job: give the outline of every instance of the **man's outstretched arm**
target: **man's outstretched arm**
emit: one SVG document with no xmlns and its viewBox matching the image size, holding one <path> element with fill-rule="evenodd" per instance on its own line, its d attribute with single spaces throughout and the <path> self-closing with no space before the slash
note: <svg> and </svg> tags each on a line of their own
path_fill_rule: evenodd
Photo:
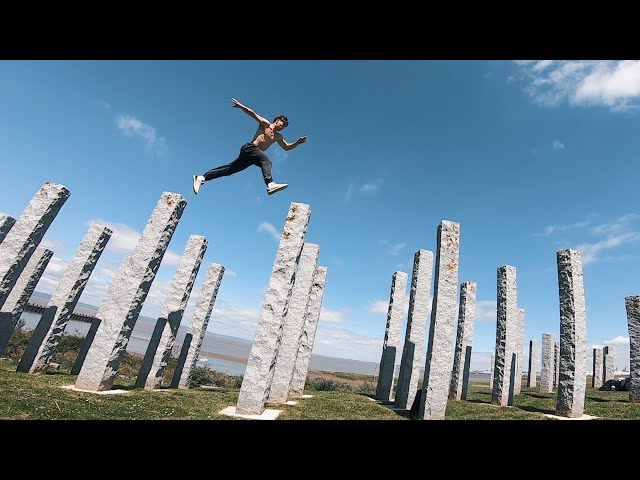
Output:
<svg viewBox="0 0 640 480">
<path fill-rule="evenodd" d="M 234 98 L 230 99 L 234 105 L 233 106 L 242 110 L 250 116 L 260 123 L 269 125 L 270 123 L 268 120 L 258 114 L 250 108 L 242 104 Z"/>
<path fill-rule="evenodd" d="M 276 135 L 276 139 L 278 143 L 283 149 L 283 150 L 287 151 L 291 150 L 301 144 L 306 142 L 309 138 L 307 136 L 303 136 L 299 138 L 296 142 L 292 143 L 290 143 L 286 142 L 282 136 L 278 132 Z"/>
</svg>

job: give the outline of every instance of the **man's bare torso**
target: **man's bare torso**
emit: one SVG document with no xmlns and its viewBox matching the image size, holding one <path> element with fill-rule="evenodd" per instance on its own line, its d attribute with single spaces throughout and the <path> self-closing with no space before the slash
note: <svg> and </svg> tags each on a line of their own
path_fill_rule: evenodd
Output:
<svg viewBox="0 0 640 480">
<path fill-rule="evenodd" d="M 261 151 L 265 151 L 276 141 L 279 134 L 275 132 L 270 126 L 265 126 L 260 123 L 252 141 Z"/>
</svg>

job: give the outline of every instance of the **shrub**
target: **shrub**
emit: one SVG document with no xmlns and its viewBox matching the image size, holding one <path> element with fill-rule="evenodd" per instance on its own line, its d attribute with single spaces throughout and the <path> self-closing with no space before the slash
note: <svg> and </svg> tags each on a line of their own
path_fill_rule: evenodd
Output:
<svg viewBox="0 0 640 480">
<path fill-rule="evenodd" d="M 209 369 L 202 367 L 194 367 L 189 378 L 189 384 L 191 388 L 196 388 L 206 384 L 212 384 L 212 379 L 210 374 L 212 373 Z"/>
<path fill-rule="evenodd" d="M 341 382 L 330 379 L 318 378 L 307 382 L 305 388 L 310 390 L 321 391 L 353 392 L 353 390 L 351 386 L 345 382 Z"/>
<path fill-rule="evenodd" d="M 356 393 L 367 396 L 374 397 L 375 397 L 376 391 L 376 385 L 371 382 L 365 382 L 361 384 L 360 384 L 356 390 Z"/>
</svg>

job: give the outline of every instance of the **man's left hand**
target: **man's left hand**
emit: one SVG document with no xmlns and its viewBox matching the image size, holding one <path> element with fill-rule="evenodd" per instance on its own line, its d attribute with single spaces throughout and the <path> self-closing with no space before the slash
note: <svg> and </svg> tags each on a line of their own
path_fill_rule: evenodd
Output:
<svg viewBox="0 0 640 480">
<path fill-rule="evenodd" d="M 299 143 L 300 144 L 305 143 L 308 139 L 308 137 L 307 136 L 303 136 L 301 137 L 300 137 L 298 141 Z"/>
</svg>

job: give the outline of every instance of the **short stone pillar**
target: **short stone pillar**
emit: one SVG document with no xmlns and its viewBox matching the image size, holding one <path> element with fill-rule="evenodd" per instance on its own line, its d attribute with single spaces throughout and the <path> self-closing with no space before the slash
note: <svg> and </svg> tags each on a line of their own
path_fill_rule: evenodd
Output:
<svg viewBox="0 0 640 480">
<path fill-rule="evenodd" d="M 582 417 L 584 410 L 586 383 L 587 358 L 586 349 L 586 314 L 581 256 L 579 251 L 568 249 L 557 252 L 558 277 L 560 304 L 560 356 L 558 382 L 558 392 L 556 410 L 556 415 L 572 418 Z"/>
<path fill-rule="evenodd" d="M 592 384 L 592 388 L 600 388 L 603 384 L 603 348 L 593 348 L 593 365 Z"/>
<path fill-rule="evenodd" d="M 516 268 L 509 265 L 498 267 L 497 274 L 497 308 L 495 365 L 492 398 L 492 404 L 500 406 L 510 406 L 510 386 L 512 353 L 516 353 L 517 343 L 518 322 Z"/>
<path fill-rule="evenodd" d="M 221 264 L 214 263 L 209 266 L 199 294 L 198 299 L 187 334 L 191 338 L 186 354 L 182 368 L 176 368 L 172 381 L 171 388 L 187 389 L 190 385 L 190 379 L 197 362 L 211 314 L 225 269 Z"/>
<path fill-rule="evenodd" d="M 316 334 L 320 315 L 327 274 L 327 267 L 318 266 L 314 273 L 302 334 L 301 336 L 289 393 L 289 398 L 297 398 L 302 397 L 303 393 Z"/>
<path fill-rule="evenodd" d="M 640 296 L 630 296 L 625 298 L 630 345 L 630 378 L 629 403 L 640 403 Z"/>
<path fill-rule="evenodd" d="M 2 307 L 25 266 L 63 205 L 71 194 L 65 186 L 46 181 L 32 199 L 21 215 L 8 232 L 0 245 L 0 307 Z"/>
<path fill-rule="evenodd" d="M 136 382 L 136 388 L 143 388 L 150 390 L 160 388 L 164 378 L 165 368 L 170 356 L 173 345 L 205 253 L 208 246 L 208 241 L 204 236 L 196 235 L 190 235 L 172 281 L 171 285 L 158 319 L 158 328 L 154 330 L 146 351 Z"/>
<path fill-rule="evenodd" d="M 187 202 L 183 196 L 176 193 L 164 192 L 157 203 L 133 252 L 122 261 L 96 315 L 101 322 L 76 380 L 75 388 L 83 390 L 94 391 L 102 391 L 111 389 L 126 348 L 130 336 L 169 243 L 178 224 Z"/>
<path fill-rule="evenodd" d="M 615 357 L 614 346 L 603 346 L 603 382 L 605 383 L 610 380 L 615 380 Z"/>
<path fill-rule="evenodd" d="M 288 310 L 284 318 L 281 341 L 276 360 L 272 382 L 267 402 L 272 403 L 283 403 L 287 401 L 302 332 L 314 274 L 316 269 L 319 255 L 319 244 L 305 243 L 303 247 L 297 270 Z"/>
<path fill-rule="evenodd" d="M 542 336 L 542 352 L 541 369 L 540 392 L 545 393 L 553 393 L 553 381 L 555 369 L 555 339 L 552 334 L 544 333 Z"/>
<path fill-rule="evenodd" d="M 112 235 L 112 231 L 105 226 L 94 224 L 89 229 L 55 289 L 41 317 L 41 322 L 48 327 L 42 340 L 33 335 L 18 367 L 18 371 L 33 373 L 44 373 L 47 368 L 56 349 L 80 297 L 105 247 Z"/>
<path fill-rule="evenodd" d="M 401 333 L 408 274 L 404 272 L 398 271 L 393 273 L 385 334 L 380 362 L 378 379 L 376 393 L 376 399 L 385 402 L 392 401 L 393 387 L 395 375 L 395 362 L 400 343 L 400 335 Z"/>
<path fill-rule="evenodd" d="M 261 415 L 264 411 L 274 371 L 275 362 L 280 344 L 284 317 L 288 308 L 298 263 L 305 240 L 307 227 L 311 213 L 309 205 L 301 203 L 291 203 L 284 226 L 261 311 L 239 394 L 235 414 Z"/>
<path fill-rule="evenodd" d="M 0 355 L 4 354 L 16 326 L 34 290 L 53 255 L 52 251 L 42 247 L 37 247 L 35 251 L 31 256 L 6 300 L 0 311 Z"/>
<path fill-rule="evenodd" d="M 444 420 L 446 411 L 455 347 L 454 333 L 456 328 L 457 308 L 457 295 L 459 260 L 460 230 L 459 223 L 443 220 L 438 227 L 434 293 L 434 299 L 431 315 L 423 384 L 420 400 L 418 418 L 428 420 Z"/>
<path fill-rule="evenodd" d="M 433 252 L 421 249 L 414 254 L 414 259 L 406 331 L 400 366 L 395 399 L 395 408 L 404 409 L 411 409 L 416 398 L 423 354 L 427 315 L 431 304 L 431 298 L 430 294 L 433 269 Z"/>
<path fill-rule="evenodd" d="M 476 282 L 465 282 L 461 283 L 457 333 L 453 367 L 450 386 L 449 399 L 456 400 L 461 400 L 462 396 L 463 384 L 462 379 L 464 370 L 463 369 L 465 363 L 466 347 L 473 345 L 473 334 L 475 314 L 476 296 Z"/>
<path fill-rule="evenodd" d="M 538 355 L 538 342 L 530 339 L 529 346 L 529 355 L 527 385 L 530 388 L 535 388 L 537 385 L 537 367 Z"/>
</svg>

